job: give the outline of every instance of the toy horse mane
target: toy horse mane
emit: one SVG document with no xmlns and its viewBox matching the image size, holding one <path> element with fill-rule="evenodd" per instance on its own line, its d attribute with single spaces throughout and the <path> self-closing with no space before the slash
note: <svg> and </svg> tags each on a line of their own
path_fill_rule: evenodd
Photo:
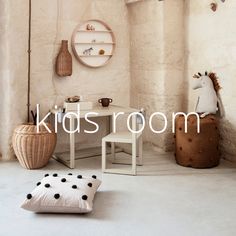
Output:
<svg viewBox="0 0 236 236">
<path fill-rule="evenodd" d="M 221 88 L 220 84 L 219 83 L 218 78 L 216 74 L 217 73 L 210 72 L 212 73 L 208 73 L 210 74 L 208 75 L 211 80 L 212 80 L 215 91 L 218 92 Z"/>
<path fill-rule="evenodd" d="M 208 73 L 206 70 L 205 75 L 206 76 L 208 76 L 211 80 L 213 84 L 214 88 L 214 89 L 216 92 L 217 93 L 221 88 L 221 86 L 219 84 L 218 78 L 216 74 L 217 73 L 212 72 Z M 193 78 L 197 78 L 197 79 L 201 77 L 202 76 L 203 76 L 202 74 L 198 72 L 198 73 L 193 76 Z"/>
</svg>

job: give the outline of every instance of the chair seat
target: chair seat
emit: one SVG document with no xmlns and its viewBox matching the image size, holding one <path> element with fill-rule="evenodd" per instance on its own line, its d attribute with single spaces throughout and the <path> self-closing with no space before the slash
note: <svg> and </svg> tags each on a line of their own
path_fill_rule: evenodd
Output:
<svg viewBox="0 0 236 236">
<path fill-rule="evenodd" d="M 125 143 L 132 143 L 132 133 L 128 131 L 123 131 L 125 132 L 121 132 L 111 133 L 103 138 L 103 141 L 108 142 L 115 142 L 120 143 L 118 142 Z"/>
</svg>

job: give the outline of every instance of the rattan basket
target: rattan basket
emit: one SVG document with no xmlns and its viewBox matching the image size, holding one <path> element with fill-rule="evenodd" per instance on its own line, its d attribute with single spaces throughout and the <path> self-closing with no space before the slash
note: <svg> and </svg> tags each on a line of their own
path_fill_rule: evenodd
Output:
<svg viewBox="0 0 236 236">
<path fill-rule="evenodd" d="M 12 140 L 13 142 L 13 148 L 18 159 L 20 163 L 24 168 L 31 169 L 37 169 L 45 166 L 48 162 L 52 155 L 55 148 L 57 137 L 50 124 L 46 124 L 52 132 L 50 134 L 44 126 L 39 126 L 39 131 L 37 134 L 37 126 L 32 124 L 25 124 L 17 127 L 14 131 Z"/>
<path fill-rule="evenodd" d="M 56 64 L 56 74 L 59 76 L 63 77 L 67 76 L 71 76 L 72 74 L 72 57 L 69 51 L 68 50 L 68 41 L 66 40 L 62 40 L 62 43 L 60 51 L 57 57 Z"/>
</svg>

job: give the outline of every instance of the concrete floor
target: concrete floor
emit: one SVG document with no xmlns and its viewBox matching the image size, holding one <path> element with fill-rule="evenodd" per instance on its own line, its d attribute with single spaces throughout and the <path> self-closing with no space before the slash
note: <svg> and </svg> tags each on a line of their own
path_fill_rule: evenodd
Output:
<svg viewBox="0 0 236 236">
<path fill-rule="evenodd" d="M 154 152 L 147 148 L 144 153 L 144 166 L 138 168 L 140 174 L 136 177 L 105 174 L 101 174 L 99 157 L 75 161 L 78 168 L 70 172 L 89 175 L 96 174 L 103 182 L 95 199 L 94 211 L 88 215 L 36 214 L 22 210 L 19 206 L 26 194 L 32 190 L 45 173 L 68 173 L 68 169 L 52 159 L 45 169 L 31 171 L 21 168 L 17 162 L 0 163 L 0 235 L 9 236 L 33 235 L 37 236 L 66 235 L 70 236 L 103 235 L 115 236 L 136 235 L 171 235 L 192 236 L 199 235 L 203 236 L 236 235 L 236 166 L 224 160 L 219 167 L 213 169 L 199 170 L 181 167 L 175 164 L 173 157 L 169 154 L 163 155 Z"/>
</svg>

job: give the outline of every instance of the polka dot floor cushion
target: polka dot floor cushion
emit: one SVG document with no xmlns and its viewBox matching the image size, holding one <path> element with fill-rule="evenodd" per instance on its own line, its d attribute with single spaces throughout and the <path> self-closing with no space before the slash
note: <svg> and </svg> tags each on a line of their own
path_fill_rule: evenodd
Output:
<svg viewBox="0 0 236 236">
<path fill-rule="evenodd" d="M 63 175 L 54 173 L 53 175 L 46 174 L 44 178 L 39 182 L 38 181 L 37 186 L 31 193 L 27 194 L 26 198 L 21 206 L 23 209 L 35 212 L 50 213 L 87 213 L 92 211 L 93 207 L 93 202 L 94 196 L 97 190 L 101 183 L 101 181 L 97 179 L 95 175 L 91 177 L 87 177 L 80 175 L 74 175 L 70 173 L 67 175 Z"/>
</svg>

